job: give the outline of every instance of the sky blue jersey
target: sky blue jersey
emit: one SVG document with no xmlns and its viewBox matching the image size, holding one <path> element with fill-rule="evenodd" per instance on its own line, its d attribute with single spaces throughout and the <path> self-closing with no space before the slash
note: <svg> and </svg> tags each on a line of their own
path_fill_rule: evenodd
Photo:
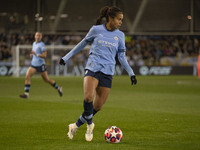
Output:
<svg viewBox="0 0 200 150">
<path fill-rule="evenodd" d="M 37 43 L 35 41 L 33 44 L 32 49 L 35 53 L 40 55 L 40 53 L 41 55 L 43 51 L 46 51 L 45 46 L 45 44 L 41 41 Z M 45 64 L 45 59 L 37 56 L 33 55 L 31 63 L 32 66 L 40 66 L 44 64 Z"/>
<path fill-rule="evenodd" d="M 134 75 L 133 71 L 129 65 L 128 65 L 125 54 L 126 49 L 125 44 L 125 38 L 124 33 L 117 29 L 113 31 L 108 31 L 105 26 L 105 24 L 102 25 L 94 25 L 90 30 L 84 39 L 73 49 L 68 54 L 63 57 L 63 60 L 66 61 L 81 50 L 89 43 L 91 43 L 91 47 L 89 53 L 88 61 L 86 65 L 85 69 L 88 69 L 94 72 L 100 71 L 104 73 L 104 74 L 113 75 L 115 70 L 115 63 L 116 65 L 115 57 L 118 52 L 118 58 L 120 62 L 125 69 L 129 74 L 129 76 L 130 76 Z"/>
<path fill-rule="evenodd" d="M 113 75 L 116 62 L 115 61 L 115 57 L 118 51 L 125 51 L 124 34 L 120 30 L 108 31 L 105 26 L 104 24 L 102 25 L 93 26 L 90 30 L 86 36 L 86 40 L 90 42 L 92 42 L 89 54 L 88 63 L 87 61 L 86 69 L 88 69 L 95 72 L 98 71 L 100 71 L 106 74 L 110 74 Z"/>
</svg>

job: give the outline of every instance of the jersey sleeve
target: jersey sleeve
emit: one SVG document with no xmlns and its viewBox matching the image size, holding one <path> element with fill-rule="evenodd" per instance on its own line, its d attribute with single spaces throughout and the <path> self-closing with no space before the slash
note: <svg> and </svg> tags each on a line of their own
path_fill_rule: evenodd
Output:
<svg viewBox="0 0 200 150">
<path fill-rule="evenodd" d="M 124 33 L 122 33 L 119 39 L 119 43 L 118 50 L 120 52 L 125 52 L 126 50 L 125 41 L 125 37 Z"/>
<path fill-rule="evenodd" d="M 80 42 L 67 54 L 63 57 L 62 58 L 65 62 L 73 56 L 79 52 L 90 42 L 92 42 L 95 37 L 96 33 L 94 27 L 94 26 L 92 27 L 91 28 L 84 39 Z"/>
<path fill-rule="evenodd" d="M 123 51 L 119 52 L 118 53 L 118 59 L 120 63 L 127 72 L 128 73 L 130 77 L 134 75 L 135 75 L 132 69 L 128 63 L 125 55 L 125 52 L 121 52 Z"/>
<path fill-rule="evenodd" d="M 89 41 L 87 42 L 92 42 L 96 35 L 95 29 L 95 25 L 94 27 L 93 25 L 87 34 L 85 38 L 85 40 Z"/>
<path fill-rule="evenodd" d="M 63 57 L 62 58 L 65 62 L 73 56 L 82 50 L 88 43 L 88 42 L 85 38 L 80 42 L 67 54 Z"/>
</svg>

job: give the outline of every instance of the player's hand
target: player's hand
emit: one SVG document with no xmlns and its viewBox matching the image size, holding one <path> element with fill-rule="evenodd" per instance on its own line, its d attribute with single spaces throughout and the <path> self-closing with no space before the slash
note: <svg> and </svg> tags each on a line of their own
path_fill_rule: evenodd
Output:
<svg viewBox="0 0 200 150">
<path fill-rule="evenodd" d="M 33 55 L 34 54 L 30 54 L 30 58 L 32 59 Z"/>
<path fill-rule="evenodd" d="M 136 85 L 137 84 L 137 80 L 135 75 L 130 77 L 131 81 L 131 85 L 134 85 L 132 84 Z"/>
<path fill-rule="evenodd" d="M 31 51 L 32 56 L 33 55 L 36 55 L 35 51 Z"/>
<path fill-rule="evenodd" d="M 60 65 L 65 65 L 66 64 L 64 60 L 61 58 L 59 62 Z"/>
</svg>

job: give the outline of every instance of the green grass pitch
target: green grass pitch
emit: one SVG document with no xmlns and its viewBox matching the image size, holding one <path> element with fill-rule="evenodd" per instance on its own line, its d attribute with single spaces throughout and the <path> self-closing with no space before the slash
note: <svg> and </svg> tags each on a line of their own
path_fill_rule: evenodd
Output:
<svg viewBox="0 0 200 150">
<path fill-rule="evenodd" d="M 56 90 L 47 84 L 43 82 L 40 76 L 33 76 L 32 81 L 29 100 L 21 99 L 18 96 L 23 93 L 24 85 L 24 77 L 17 78 L 9 77 L 0 77 L 0 149 L 3 150 L 84 150 L 98 150 L 102 149 L 117 150 L 200 150 L 200 79 L 193 76 L 138 76 L 138 83 L 135 87 L 130 85 L 130 81 L 128 76 L 114 76 L 111 92 L 106 103 L 101 111 L 95 115 L 93 120 L 95 125 L 93 142 L 86 142 L 85 137 L 86 125 L 81 126 L 77 132 L 73 140 L 69 140 L 67 136 L 68 128 L 68 124 L 76 121 L 83 111 L 83 77 L 51 77 L 60 85 L 62 85 L 64 94 L 61 99 Z M 114 144 L 106 143 L 104 139 L 104 133 L 105 129 L 112 125 L 118 126 L 123 132 L 123 138 L 120 144 Z"/>
</svg>

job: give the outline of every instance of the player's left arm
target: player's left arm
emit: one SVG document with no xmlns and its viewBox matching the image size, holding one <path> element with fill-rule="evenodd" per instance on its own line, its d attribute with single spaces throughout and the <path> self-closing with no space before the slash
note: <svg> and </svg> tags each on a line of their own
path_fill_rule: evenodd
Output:
<svg viewBox="0 0 200 150">
<path fill-rule="evenodd" d="M 118 59 L 120 63 L 127 72 L 129 74 L 131 81 L 132 86 L 134 84 L 132 83 L 137 84 L 136 76 L 135 75 L 132 69 L 128 63 L 126 58 L 125 51 L 119 51 L 118 54 Z"/>
<path fill-rule="evenodd" d="M 126 51 L 125 40 L 125 36 L 123 32 L 122 31 L 119 37 L 119 41 L 118 52 L 118 59 L 120 63 L 127 72 L 128 72 L 131 82 L 132 86 L 134 84 L 137 84 L 137 80 L 135 75 L 132 69 L 128 63 L 126 57 L 125 53 Z"/>
<path fill-rule="evenodd" d="M 119 51 L 118 54 L 118 59 L 120 63 L 127 72 L 128 73 L 130 77 L 134 75 L 135 75 L 132 69 L 128 63 L 126 58 L 125 51 Z"/>
<path fill-rule="evenodd" d="M 37 57 L 46 58 L 47 56 L 47 52 L 45 51 L 43 51 L 42 54 L 38 54 L 36 55 Z"/>
</svg>

